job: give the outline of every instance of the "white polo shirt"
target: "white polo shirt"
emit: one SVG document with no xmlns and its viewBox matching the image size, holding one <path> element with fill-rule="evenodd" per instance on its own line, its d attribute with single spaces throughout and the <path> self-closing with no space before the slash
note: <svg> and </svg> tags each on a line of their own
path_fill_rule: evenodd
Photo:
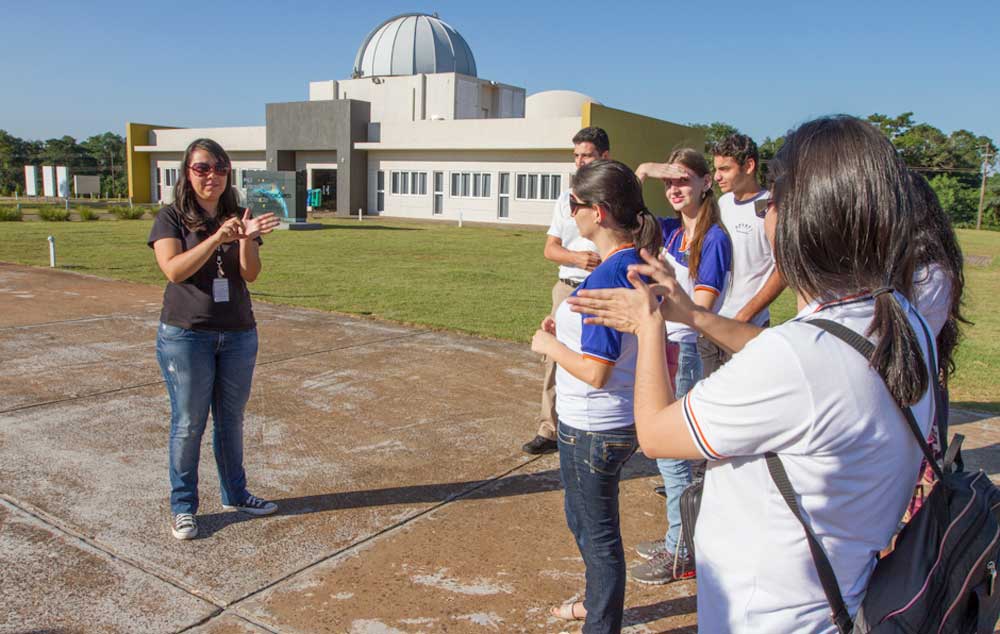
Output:
<svg viewBox="0 0 1000 634">
<path fill-rule="evenodd" d="M 591 315 L 572 312 L 568 303 L 563 301 L 557 309 L 555 315 L 557 339 L 571 350 L 595 362 L 612 366 L 611 373 L 603 388 L 596 388 L 577 378 L 560 366 L 556 370 L 556 407 L 559 420 L 562 424 L 586 431 L 602 431 L 634 425 L 633 401 L 638 346 L 635 335 L 619 332 L 609 327 L 583 323 L 583 319 Z M 627 276 L 629 265 L 643 263 L 633 246 L 629 245 L 612 253 L 593 271 L 573 294 L 582 289 L 632 288 Z"/>
<path fill-rule="evenodd" d="M 591 251 L 595 253 L 600 253 L 592 241 L 581 237 L 575 219 L 571 216 L 569 202 L 570 190 L 563 191 L 555 202 L 552 220 L 547 235 L 559 238 L 563 247 L 571 251 Z M 588 276 L 589 271 L 579 268 L 560 264 L 558 275 L 560 279 L 567 279 L 580 283 Z"/>
<path fill-rule="evenodd" d="M 825 317 L 863 334 L 872 318 L 874 301 L 867 296 L 824 306 L 809 305 L 795 319 L 762 332 L 713 375 L 698 383 L 683 399 L 684 415 L 691 436 L 709 462 L 696 535 L 699 631 L 714 633 L 836 633 L 802 528 L 771 481 L 763 454 L 771 450 L 780 456 L 808 523 L 830 559 L 849 612 L 854 615 L 862 600 L 878 553 L 887 546 L 912 495 L 922 455 L 900 411 L 877 372 L 849 345 L 803 320 Z M 912 410 L 925 436 L 934 410 L 930 390 Z M 897 293 L 917 334 L 925 360 L 929 357 L 918 313 Z"/>
<path fill-rule="evenodd" d="M 771 194 L 765 189 L 751 199 L 738 202 L 732 192 L 722 195 L 719 200 L 721 218 L 732 243 L 732 284 L 725 298 L 719 315 L 732 318 L 759 292 L 775 268 L 775 262 L 770 243 L 766 237 L 764 217 L 755 213 L 755 203 L 759 200 L 768 200 Z M 765 308 L 751 319 L 751 323 L 762 327 L 769 319 L 769 308 Z"/>
<path fill-rule="evenodd" d="M 917 269 L 914 275 L 913 297 L 915 306 L 930 326 L 933 334 L 937 336 L 941 331 L 949 316 L 951 304 L 952 283 L 940 264 L 933 263 L 927 266 L 922 266 Z"/>
</svg>

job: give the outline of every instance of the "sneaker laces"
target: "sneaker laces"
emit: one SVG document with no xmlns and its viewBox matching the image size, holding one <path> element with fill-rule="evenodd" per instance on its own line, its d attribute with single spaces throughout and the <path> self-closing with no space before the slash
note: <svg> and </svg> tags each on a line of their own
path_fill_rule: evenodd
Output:
<svg viewBox="0 0 1000 634">
<path fill-rule="evenodd" d="M 190 530 L 196 526 L 196 522 L 193 514 L 182 513 L 175 516 L 175 528 L 179 531 Z"/>
<path fill-rule="evenodd" d="M 265 507 L 268 503 L 252 494 L 248 494 L 247 498 L 241 506 L 246 507 L 259 509 Z"/>
</svg>

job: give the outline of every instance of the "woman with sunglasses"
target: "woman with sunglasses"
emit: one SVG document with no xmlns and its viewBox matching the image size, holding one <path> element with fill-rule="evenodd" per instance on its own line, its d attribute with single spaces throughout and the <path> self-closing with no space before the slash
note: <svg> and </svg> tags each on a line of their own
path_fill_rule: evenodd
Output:
<svg viewBox="0 0 1000 634">
<path fill-rule="evenodd" d="M 639 179 L 658 178 L 664 182 L 666 198 L 675 212 L 676 218 L 661 219 L 664 245 L 661 257 L 671 268 L 679 284 L 698 306 L 715 313 L 721 309 L 731 274 L 732 252 L 731 241 L 721 222 L 721 214 L 712 187 L 712 174 L 702 153 L 689 148 L 673 151 L 665 164 L 644 163 L 636 170 Z M 667 529 L 665 537 L 640 543 L 636 547 L 637 554 L 648 560 L 629 571 L 631 578 L 642 583 L 661 584 L 693 577 L 696 570 L 681 538 L 680 496 L 691 481 L 691 471 L 688 461 L 677 459 L 659 459 L 657 465 L 663 480 L 666 499 Z M 697 346 L 698 332 L 683 323 L 667 322 L 666 327 L 669 377 L 679 399 L 703 377 L 703 364 Z"/>
<path fill-rule="evenodd" d="M 222 506 L 254 515 L 271 515 L 278 506 L 248 493 L 243 465 L 243 413 L 249 397 L 258 344 L 256 327 L 247 285 L 260 275 L 259 236 L 271 232 L 279 223 L 272 213 L 252 218 L 249 209 L 240 210 L 231 181 L 231 161 L 221 146 L 207 138 L 192 141 L 184 153 L 180 174 L 174 188 L 174 203 L 159 210 L 147 241 L 167 282 L 156 345 L 157 357 L 171 402 L 171 424 L 169 446 L 169 469 L 171 488 L 172 535 L 180 541 L 197 537 L 198 471 L 201 441 L 210 409 L 213 417 L 213 445 L 220 483 Z"/>
<path fill-rule="evenodd" d="M 585 325 L 564 301 L 552 317 L 546 317 L 532 339 L 532 350 L 556 361 L 556 401 L 561 478 L 565 493 L 564 504 L 567 523 L 575 538 L 586 567 L 586 590 L 583 602 L 568 602 L 552 610 L 553 615 L 566 620 L 585 620 L 582 632 L 589 634 L 617 634 L 621 629 L 625 595 L 626 569 L 619 522 L 618 489 L 622 467 L 637 448 L 633 416 L 633 396 L 636 338 L 602 326 Z M 639 181 L 628 167 L 616 161 L 598 160 L 580 168 L 574 179 L 569 205 L 581 236 L 596 244 L 602 261 L 577 289 L 632 287 L 626 278 L 629 265 L 640 263 L 638 249 L 659 250 L 662 240 L 659 224 L 645 206 Z"/>
</svg>

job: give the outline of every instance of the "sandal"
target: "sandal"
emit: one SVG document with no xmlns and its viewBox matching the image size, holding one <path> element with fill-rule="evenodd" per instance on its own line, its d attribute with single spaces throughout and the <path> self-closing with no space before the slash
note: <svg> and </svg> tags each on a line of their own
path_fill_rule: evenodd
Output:
<svg viewBox="0 0 1000 634">
<path fill-rule="evenodd" d="M 586 619 L 586 613 L 583 609 L 583 602 L 572 599 L 566 601 L 557 607 L 553 607 L 549 610 L 551 615 L 562 620 L 571 621 L 582 621 Z M 579 610 L 575 607 L 578 605 L 580 606 Z"/>
</svg>

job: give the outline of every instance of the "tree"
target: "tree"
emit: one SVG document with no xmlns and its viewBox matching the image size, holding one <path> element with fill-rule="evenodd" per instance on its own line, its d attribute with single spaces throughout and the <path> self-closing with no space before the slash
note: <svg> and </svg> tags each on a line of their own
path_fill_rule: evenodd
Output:
<svg viewBox="0 0 1000 634">
<path fill-rule="evenodd" d="M 711 149 L 714 144 L 733 134 L 739 134 L 740 132 L 737 128 L 726 123 L 720 122 L 714 122 L 709 124 L 699 124 L 689 123 L 689 127 L 697 129 L 703 132 L 705 136 L 705 146 L 703 150 L 706 154 L 711 165 Z"/>
<path fill-rule="evenodd" d="M 946 174 L 939 174 L 929 179 L 929 183 L 937 195 L 942 207 L 949 215 L 954 223 L 974 223 L 976 218 L 978 206 L 978 191 L 966 185 L 957 177 Z"/>
<path fill-rule="evenodd" d="M 125 141 L 121 136 L 111 132 L 105 133 L 88 137 L 81 145 L 95 160 L 101 176 L 101 191 L 113 197 L 124 196 L 127 189 L 127 184 L 125 158 Z"/>
</svg>

